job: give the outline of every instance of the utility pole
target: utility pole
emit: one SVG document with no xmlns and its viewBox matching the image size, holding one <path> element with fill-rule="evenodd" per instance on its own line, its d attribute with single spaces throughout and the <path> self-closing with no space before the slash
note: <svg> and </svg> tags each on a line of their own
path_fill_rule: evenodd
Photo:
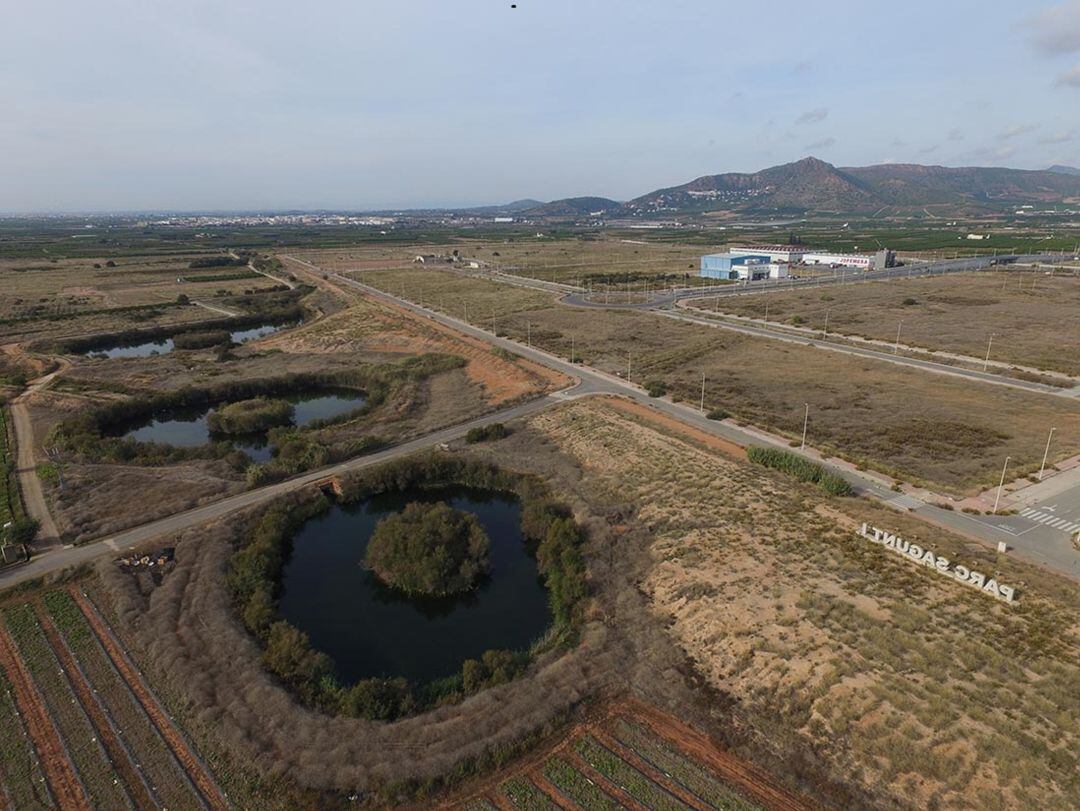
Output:
<svg viewBox="0 0 1080 811">
<path fill-rule="evenodd" d="M 1007 456 L 1004 464 L 994 505 L 993 514 L 997 513 L 1005 476 L 1008 465 L 1011 457 Z"/>
<path fill-rule="evenodd" d="M 827 308 L 823 333 L 823 337 L 827 337 L 828 331 L 828 326 L 829 316 L 831 312 L 831 308 Z"/>
<path fill-rule="evenodd" d="M 575 361 L 575 336 L 571 335 L 571 349 L 570 362 L 572 365 Z"/>
<path fill-rule="evenodd" d="M 1053 435 L 1056 429 L 1052 427 L 1049 434 L 1040 471 L 1038 477 L 1039 481 L 1042 481 L 1045 468 L 1048 456 L 1048 453 Z"/>
<path fill-rule="evenodd" d="M 628 349 L 627 375 L 626 379 L 629 384 L 631 377 L 631 353 Z"/>
<path fill-rule="evenodd" d="M 527 346 L 531 349 L 531 320 L 527 320 Z"/>
<path fill-rule="evenodd" d="M 769 302 L 766 296 L 765 307 L 765 313 L 764 318 L 766 326 L 768 324 L 768 320 Z"/>
<path fill-rule="evenodd" d="M 902 319 L 898 325 L 897 336 L 894 345 L 894 355 L 898 353 L 898 348 L 901 331 L 902 325 Z"/>
<path fill-rule="evenodd" d="M 706 374 L 703 370 L 702 377 L 701 397 L 700 402 L 700 413 L 704 415 L 704 402 L 705 398 L 706 378 Z"/>
<path fill-rule="evenodd" d="M 805 406 L 804 425 L 802 435 L 801 449 L 805 450 L 806 443 L 806 439 L 808 423 L 809 404 L 807 402 Z"/>
<path fill-rule="evenodd" d="M 992 333 L 988 341 L 988 346 L 984 362 L 983 372 L 987 372 L 988 365 L 994 334 Z"/>
</svg>

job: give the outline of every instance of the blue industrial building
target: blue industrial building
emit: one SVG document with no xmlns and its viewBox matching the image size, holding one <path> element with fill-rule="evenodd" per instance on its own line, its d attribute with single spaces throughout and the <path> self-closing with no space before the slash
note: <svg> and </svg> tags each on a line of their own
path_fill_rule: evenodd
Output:
<svg viewBox="0 0 1080 811">
<path fill-rule="evenodd" d="M 769 274 L 769 266 L 772 259 L 767 255 L 744 255 L 732 256 L 730 252 L 701 256 L 700 277 L 728 280 L 743 278 L 767 278 Z M 763 267 L 758 268 L 754 267 L 759 265 Z"/>
</svg>

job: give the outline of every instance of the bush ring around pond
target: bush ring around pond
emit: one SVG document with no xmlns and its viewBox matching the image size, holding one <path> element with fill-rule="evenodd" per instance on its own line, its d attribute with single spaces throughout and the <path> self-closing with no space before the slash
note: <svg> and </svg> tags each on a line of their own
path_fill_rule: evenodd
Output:
<svg viewBox="0 0 1080 811">
<path fill-rule="evenodd" d="M 343 481 L 341 502 L 353 505 L 380 495 L 416 489 L 438 490 L 456 486 L 502 492 L 515 496 L 521 504 L 521 533 L 535 548 L 536 565 L 547 591 L 552 624 L 540 641 L 525 650 L 487 650 L 481 657 L 462 660 L 458 673 L 428 683 L 415 684 L 400 676 L 365 678 L 349 685 L 338 682 L 330 656 L 313 648 L 307 635 L 284 619 L 278 610 L 282 575 L 291 555 L 293 538 L 304 523 L 329 511 L 330 501 L 319 494 L 290 506 L 272 506 L 253 517 L 228 565 L 228 583 L 239 618 L 261 646 L 263 665 L 306 704 L 331 715 L 390 720 L 445 704 L 522 675 L 535 656 L 574 645 L 588 592 L 582 548 L 584 534 L 565 507 L 553 501 L 546 487 L 535 477 L 517 474 L 477 461 L 435 453 L 391 462 L 359 473 Z"/>
</svg>

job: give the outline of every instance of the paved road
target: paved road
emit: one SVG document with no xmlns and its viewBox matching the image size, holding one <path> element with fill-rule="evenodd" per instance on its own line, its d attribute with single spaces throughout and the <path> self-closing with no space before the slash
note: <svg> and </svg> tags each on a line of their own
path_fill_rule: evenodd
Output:
<svg viewBox="0 0 1080 811">
<path fill-rule="evenodd" d="M 109 536 L 81 546 L 53 547 L 37 555 L 27 564 L 0 571 L 0 590 L 30 579 L 89 562 L 100 556 L 132 548 L 161 535 L 176 532 L 309 486 L 321 480 L 378 464 L 461 437 L 471 428 L 499 421 L 506 421 L 527 416 L 561 401 L 558 397 L 544 397 L 428 434 L 369 455 L 350 460 L 277 483 L 243 493 Z"/>
<path fill-rule="evenodd" d="M 1058 387 L 1036 382 L 1007 377 L 1001 375 L 887 352 L 875 349 L 805 336 L 766 327 L 719 320 L 681 310 L 677 311 L 658 310 L 656 314 L 676 320 L 800 345 L 808 345 L 835 352 L 878 360 L 925 371 L 1018 389 L 1031 393 L 1043 394 L 1075 399 L 1080 398 L 1080 389 Z"/>
<path fill-rule="evenodd" d="M 785 441 L 731 424 L 713 421 L 686 405 L 652 398 L 628 381 L 495 335 L 444 314 L 432 311 L 347 277 L 294 258 L 297 262 L 341 284 L 393 303 L 407 310 L 553 368 L 581 381 L 570 391 L 555 394 L 441 430 L 379 452 L 238 495 L 129 530 L 83 546 L 47 551 L 23 566 L 0 573 L 0 589 L 52 572 L 91 561 L 98 556 L 131 548 L 163 534 L 190 527 L 307 486 L 325 478 L 370 466 L 460 437 L 472 427 L 526 416 L 569 398 L 600 394 L 615 394 L 628 397 L 693 426 L 743 445 L 772 445 L 789 450 Z M 823 460 L 824 465 L 850 482 L 858 493 L 902 509 L 906 509 L 940 525 L 955 530 L 994 546 L 1004 540 L 1022 557 L 1080 579 L 1080 556 L 1072 548 L 1067 534 L 1022 516 L 973 516 L 939 508 L 891 490 L 886 482 L 869 472 L 850 470 Z M 1080 484 L 1057 498 L 1080 507 Z"/>
<path fill-rule="evenodd" d="M 562 303 L 580 307 L 595 308 L 652 309 L 674 306 L 676 301 L 694 298 L 743 296 L 766 292 L 772 292 L 920 276 L 944 275 L 984 269 L 996 265 L 1022 263 L 1057 263 L 1061 261 L 1061 254 L 1037 254 L 1029 255 L 1011 254 L 935 261 L 865 272 L 853 271 L 838 271 L 832 276 L 799 278 L 695 287 L 677 288 L 658 295 L 647 301 L 627 304 L 597 302 L 589 299 L 586 293 L 569 294 L 562 299 Z"/>
<path fill-rule="evenodd" d="M 994 547 L 1003 540 L 1022 557 L 1080 579 L 1080 555 L 1073 549 L 1068 535 L 1052 527 L 1043 526 L 1023 516 L 977 516 L 940 508 L 907 495 L 892 491 L 890 485 L 871 472 L 850 470 L 819 459 L 814 459 L 849 481 L 856 491 L 897 507 L 906 509 L 940 525 L 978 539 Z M 744 446 L 769 444 L 791 451 L 785 439 L 767 437 L 753 430 L 710 420 L 690 406 L 649 397 L 643 390 L 619 377 L 568 361 L 539 349 L 527 347 L 509 339 L 497 337 L 486 331 L 448 315 L 430 310 L 342 275 L 331 273 L 335 281 L 388 301 L 415 313 L 578 378 L 581 382 L 574 393 L 579 396 L 590 394 L 617 394 L 629 397 L 700 429 L 723 437 Z M 1068 498 L 1080 503 L 1080 483 L 1069 491 Z"/>
</svg>

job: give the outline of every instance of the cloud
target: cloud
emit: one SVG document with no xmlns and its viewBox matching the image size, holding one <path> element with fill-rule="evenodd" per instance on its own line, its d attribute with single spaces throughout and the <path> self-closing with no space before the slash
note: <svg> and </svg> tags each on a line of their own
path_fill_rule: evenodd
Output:
<svg viewBox="0 0 1080 811">
<path fill-rule="evenodd" d="M 998 135 L 999 140 L 1009 140 L 1031 132 L 1038 129 L 1038 125 L 1028 124 L 1016 125 Z"/>
<path fill-rule="evenodd" d="M 1080 88 L 1080 63 L 1065 73 L 1059 76 L 1056 82 L 1057 86 L 1066 86 Z"/>
<path fill-rule="evenodd" d="M 808 144 L 804 147 L 806 150 L 827 149 L 832 147 L 837 143 L 836 139 L 832 137 L 830 137 Z"/>
<path fill-rule="evenodd" d="M 929 154 L 935 152 L 940 146 L 935 144 L 936 145 L 931 145 L 923 148 L 919 150 L 919 154 Z"/>
<path fill-rule="evenodd" d="M 810 60 L 802 60 L 791 67 L 791 74 L 798 75 L 809 73 L 812 69 L 813 65 Z"/>
<path fill-rule="evenodd" d="M 1075 132 L 1059 132 L 1045 136 L 1039 140 L 1039 144 L 1056 144 L 1065 143 L 1074 140 L 1075 136 Z"/>
<path fill-rule="evenodd" d="M 1032 46 L 1045 53 L 1050 54 L 1072 53 L 1080 50 L 1080 0 L 1070 0 L 1028 17 L 1020 26 L 1028 32 Z"/>
<path fill-rule="evenodd" d="M 802 125 L 822 122 L 828 115 L 829 111 L 827 108 L 815 108 L 815 109 L 807 111 L 800 115 L 795 121 L 795 125 Z"/>
<path fill-rule="evenodd" d="M 964 140 L 965 136 L 961 130 L 957 128 L 954 128 L 949 131 L 948 136 L 948 140 L 953 141 L 959 141 Z"/>
</svg>

